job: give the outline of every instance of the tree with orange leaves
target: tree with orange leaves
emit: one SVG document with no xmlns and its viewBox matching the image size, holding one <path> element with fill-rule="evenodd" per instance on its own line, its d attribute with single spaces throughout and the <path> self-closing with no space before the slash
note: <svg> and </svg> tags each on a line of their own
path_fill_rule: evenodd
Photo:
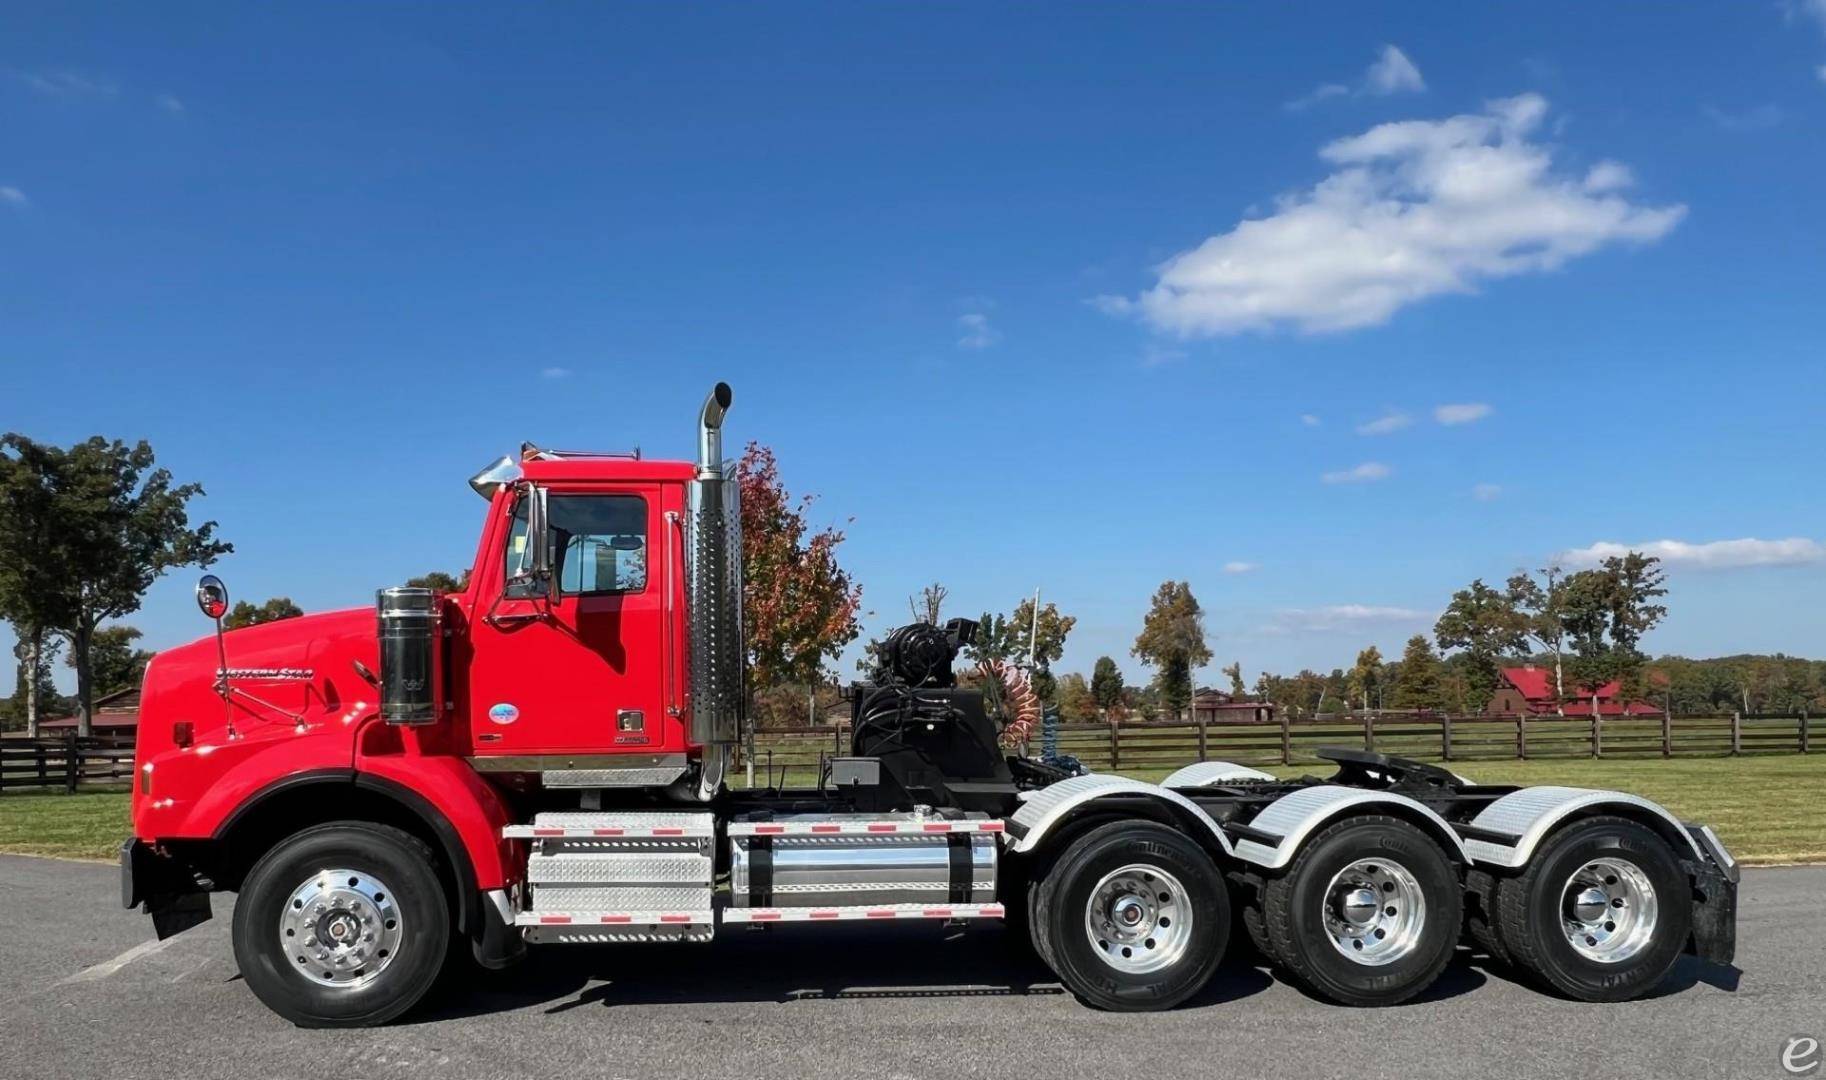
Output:
<svg viewBox="0 0 1826 1080">
<path fill-rule="evenodd" d="M 824 661 L 834 659 L 858 634 L 857 614 L 861 603 L 861 589 L 838 564 L 835 552 L 845 535 L 834 526 L 812 533 L 805 517 L 814 497 L 804 496 L 795 501 L 782 484 L 772 449 L 751 441 L 737 466 L 736 479 L 740 483 L 744 564 L 744 622 L 751 691 L 782 685 L 820 682 Z"/>
</svg>

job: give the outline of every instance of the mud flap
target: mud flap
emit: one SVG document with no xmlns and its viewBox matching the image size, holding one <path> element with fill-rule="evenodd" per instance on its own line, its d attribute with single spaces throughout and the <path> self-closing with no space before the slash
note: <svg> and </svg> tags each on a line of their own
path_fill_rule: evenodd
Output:
<svg viewBox="0 0 1826 1080">
<path fill-rule="evenodd" d="M 1732 965 L 1735 956 L 1737 900 L 1738 884 L 1714 866 L 1692 867 L 1694 884 L 1691 952 L 1701 959 L 1722 965 Z"/>
<path fill-rule="evenodd" d="M 210 919 L 212 911 L 208 893 L 183 866 L 135 838 L 128 838 L 121 847 L 122 897 L 123 907 L 130 909 L 137 907 L 152 917 L 156 937 L 162 941 Z"/>
</svg>

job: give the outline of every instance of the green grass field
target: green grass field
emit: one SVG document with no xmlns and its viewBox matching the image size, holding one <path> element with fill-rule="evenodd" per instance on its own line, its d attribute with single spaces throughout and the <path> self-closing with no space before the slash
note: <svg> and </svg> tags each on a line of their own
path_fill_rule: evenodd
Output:
<svg viewBox="0 0 1826 1080">
<path fill-rule="evenodd" d="M 1639 794 L 1664 804 L 1681 817 L 1712 825 L 1730 850 L 1744 862 L 1767 864 L 1826 861 L 1826 755 L 1770 755 L 1738 758 L 1494 761 L 1456 764 L 1453 768 L 1477 782 L 1496 784 L 1559 784 L 1617 789 Z M 123 792 L 86 792 L 78 794 L 0 794 L 0 852 L 88 859 L 113 859 L 128 831 L 128 795 Z M 1325 766 L 1271 767 L 1278 775 L 1326 774 Z M 1129 771 L 1142 779 L 1161 780 L 1170 769 Z"/>
</svg>

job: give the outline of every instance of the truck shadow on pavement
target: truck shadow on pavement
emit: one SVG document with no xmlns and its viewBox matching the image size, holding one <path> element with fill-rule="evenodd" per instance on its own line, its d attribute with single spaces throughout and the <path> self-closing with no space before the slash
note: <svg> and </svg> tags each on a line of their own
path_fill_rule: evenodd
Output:
<svg viewBox="0 0 1826 1080">
<path fill-rule="evenodd" d="M 780 927 L 722 935 L 706 946 L 630 945 L 536 949 L 521 966 L 447 989 L 413 1018 L 420 1023 L 532 1008 L 556 1015 L 585 1007 L 728 1003 L 786 1003 L 821 1000 L 1050 996 L 1070 996 L 1050 971 L 1001 928 L 890 928 L 863 925 L 811 929 Z M 1231 955 L 1204 989 L 1181 1008 L 1207 1008 L 1264 992 L 1277 982 L 1246 942 L 1233 940 Z M 1489 981 L 1480 964 L 1462 948 L 1454 963 L 1414 1004 L 1437 1001 L 1473 992 Z"/>
</svg>

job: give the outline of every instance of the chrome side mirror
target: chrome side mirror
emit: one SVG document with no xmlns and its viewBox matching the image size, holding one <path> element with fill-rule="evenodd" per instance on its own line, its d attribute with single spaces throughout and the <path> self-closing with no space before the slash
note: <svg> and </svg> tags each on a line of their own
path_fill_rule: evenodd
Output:
<svg viewBox="0 0 1826 1080">
<path fill-rule="evenodd" d="M 504 596 L 511 598 L 530 598 L 543 595 L 551 602 L 557 602 L 560 593 L 559 578 L 554 569 L 548 493 L 545 488 L 528 485 L 523 496 L 527 513 L 526 545 L 517 569 L 508 581 Z"/>
<path fill-rule="evenodd" d="M 196 600 L 199 608 L 205 616 L 219 622 L 228 613 L 229 597 L 225 583 L 218 577 L 212 574 L 206 574 L 199 581 L 196 588 Z"/>
</svg>

